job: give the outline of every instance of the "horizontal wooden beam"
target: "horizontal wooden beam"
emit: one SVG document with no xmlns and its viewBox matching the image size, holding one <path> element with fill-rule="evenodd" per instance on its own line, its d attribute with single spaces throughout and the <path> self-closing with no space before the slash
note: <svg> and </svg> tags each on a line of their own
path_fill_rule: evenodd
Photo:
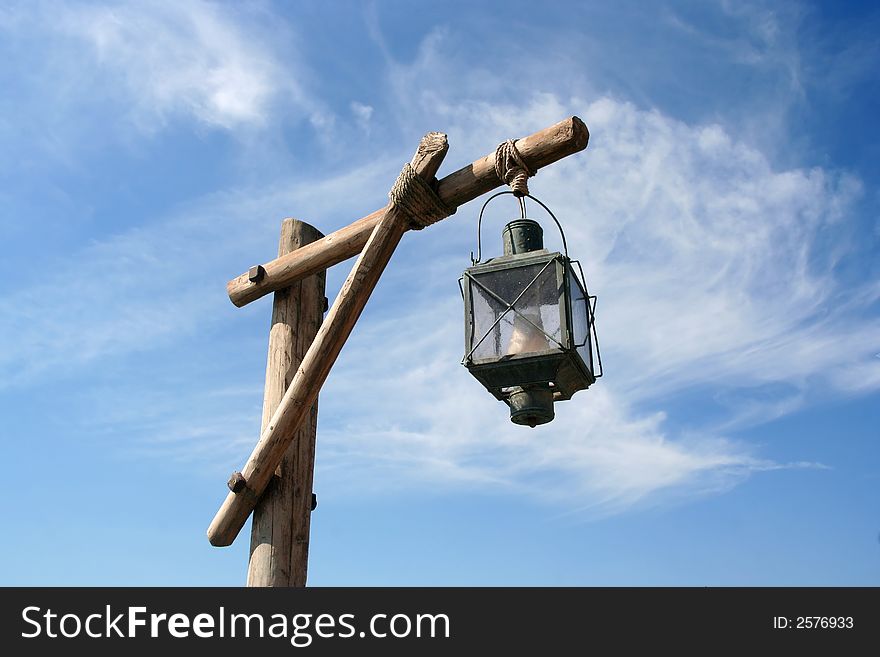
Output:
<svg viewBox="0 0 880 657">
<path fill-rule="evenodd" d="M 356 255 L 362 250 L 373 230 L 386 211 L 382 208 L 323 238 L 255 268 L 228 282 L 227 291 L 230 299 L 236 306 L 241 307 L 259 298 Z M 528 166 L 534 171 L 586 148 L 589 138 L 589 131 L 581 119 L 575 116 L 516 141 L 516 147 Z M 447 206 L 458 207 L 504 184 L 495 173 L 495 151 L 441 179 L 437 189 L 438 195 Z"/>
<path fill-rule="evenodd" d="M 409 219 L 401 208 L 391 206 L 374 228 L 366 244 L 280 402 L 230 493 L 215 516 L 207 532 L 211 545 L 226 546 L 232 543 L 260 498 L 312 405 L 390 258 L 407 228 Z M 433 179 L 448 149 L 446 134 L 430 133 L 423 138 L 411 164 L 416 173 L 427 181 Z"/>
</svg>

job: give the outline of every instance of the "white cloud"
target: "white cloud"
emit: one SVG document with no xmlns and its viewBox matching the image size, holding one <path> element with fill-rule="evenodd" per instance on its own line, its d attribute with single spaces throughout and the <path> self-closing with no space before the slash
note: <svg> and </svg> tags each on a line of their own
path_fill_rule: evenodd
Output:
<svg viewBox="0 0 880 657">
<path fill-rule="evenodd" d="M 509 424 L 506 407 L 495 401 L 461 368 L 460 303 L 455 282 L 472 244 L 473 208 L 465 207 L 446 223 L 407 236 L 330 378 L 321 401 L 318 478 L 325 489 L 359 491 L 424 485 L 485 487 L 517 492 L 596 513 L 607 513 L 676 496 L 723 491 L 754 472 L 816 464 L 770 462 L 754 446 L 724 437 L 727 430 L 797 410 L 814 384 L 846 393 L 876 389 L 880 382 L 864 358 L 876 362 L 876 320 L 863 316 L 877 289 L 852 289 L 845 305 L 834 272 L 835 260 L 819 258 L 860 192 L 856 179 L 817 169 L 775 170 L 761 153 L 743 146 L 717 125 L 693 126 L 607 98 L 588 104 L 540 94 L 516 112 L 499 105 L 435 106 L 437 125 L 452 125 L 451 148 L 471 158 L 491 149 L 492 134 L 516 135 L 523 124 L 543 127 L 570 113 L 581 112 L 593 131 L 590 149 L 539 173 L 532 190 L 555 209 L 566 228 L 572 254 L 582 256 L 589 281 L 600 297 L 599 327 L 608 375 L 591 389 L 558 406 L 555 422 L 531 431 Z M 5 299 L 7 324 L 16 316 L 2 359 L 8 372 L 21 367 L 33 378 L 63 362 L 89 362 L 168 341 L 216 321 L 218 309 L 228 307 L 221 291 L 230 263 L 256 258 L 273 241 L 276 223 L 268 209 L 296 205 L 307 216 L 339 216 L 339 225 L 373 208 L 377 190 L 395 177 L 391 162 L 377 163 L 334 179 L 219 195 L 184 209 L 147 230 L 133 231 L 78 255 L 67 271 Z M 234 419 L 254 412 L 253 441 L 258 421 L 258 394 L 224 403 L 219 422 L 202 423 L 192 409 L 179 409 L 141 435 L 150 449 L 211 464 L 231 458 L 229 450 L 209 450 L 206 426 L 219 443 L 240 445 L 239 465 L 247 456 L 246 424 Z M 682 427 L 682 421 L 657 410 L 684 388 L 728 393 L 737 406 L 714 427 Z M 490 253 L 502 213 L 485 235 Z M 82 321 L 53 328 L 62 316 Z M 18 329 L 37 316 L 30 335 Z M 174 249 L 167 250 L 167 233 L 175 234 Z M 349 266 L 332 271 L 337 282 Z"/>
<path fill-rule="evenodd" d="M 763 152 L 737 139 L 719 124 L 691 125 L 610 97 L 592 101 L 541 92 L 513 105 L 451 98 L 448 103 L 432 91 L 449 87 L 444 72 L 462 65 L 444 51 L 441 37 L 428 38 L 409 71 L 391 71 L 402 97 L 422 98 L 420 118 L 448 128 L 452 152 L 483 153 L 487 140 L 497 141 L 541 127 L 572 113 L 580 114 L 592 129 L 590 148 L 537 174 L 531 189 L 554 208 L 566 227 L 572 254 L 581 257 L 594 292 L 599 293 L 599 333 L 616 337 L 603 342 L 614 377 L 630 399 L 656 398 L 695 385 L 751 386 L 779 380 L 804 389 L 815 375 L 834 387 L 831 371 L 866 361 L 878 348 L 878 320 L 869 310 L 880 294 L 876 284 L 846 285 L 834 273 L 849 252 L 856 205 L 863 193 L 861 181 L 851 174 L 819 168 L 780 168 Z M 772 154 L 779 146 L 767 144 Z"/>
<path fill-rule="evenodd" d="M 395 174 L 387 159 L 376 159 L 366 167 L 356 168 L 329 179 L 234 190 L 210 195 L 149 221 L 146 226 L 128 230 L 91 243 L 88 247 L 50 260 L 40 268 L 41 276 L 8 287 L 0 297 L 0 387 L 29 384 L 43 377 L 73 374 L 86 367 L 136 353 L 172 346 L 236 315 L 225 293 L 225 281 L 237 274 L 231 267 L 244 268 L 266 257 L 266 247 L 277 240 L 278 224 L 289 208 L 297 207 L 299 216 L 320 216 L 327 222 L 340 213 L 339 224 L 356 219 L 357 199 L 370 198 L 367 192 Z M 352 192 L 351 196 L 338 194 L 341 188 Z"/>
<path fill-rule="evenodd" d="M 759 152 L 736 143 L 717 126 L 691 127 L 652 112 L 605 100 L 588 106 L 586 113 L 596 135 L 608 136 L 580 161 L 583 181 L 563 197 L 573 216 L 577 205 L 587 209 L 586 223 L 574 227 L 574 238 L 599 257 L 595 265 L 586 264 L 603 296 L 604 330 L 626 345 L 623 358 L 611 352 L 630 394 L 657 396 L 698 382 L 742 387 L 768 381 L 785 381 L 804 387 L 808 378 L 865 360 L 877 348 L 877 319 L 861 317 L 877 294 L 868 286 L 850 291 L 835 279 L 834 269 L 847 241 L 842 225 L 861 193 L 860 183 L 853 177 L 816 168 L 776 171 Z M 847 297 L 863 297 L 847 308 Z"/>
<path fill-rule="evenodd" d="M 227 129 L 264 125 L 268 120 L 278 96 L 285 93 L 288 105 L 304 102 L 303 94 L 292 74 L 290 61 L 282 66 L 264 40 L 248 30 L 243 15 L 230 8 L 194 0 L 181 2 L 135 3 L 104 5 L 70 5 L 52 14 L 52 24 L 64 33 L 86 42 L 91 48 L 97 65 L 110 79 L 120 82 L 132 111 L 132 118 L 147 129 L 162 125 L 174 116 L 191 116 L 208 125 Z"/>
<path fill-rule="evenodd" d="M 444 51 L 442 32 L 428 38 L 411 66 L 391 65 L 390 88 L 408 103 L 409 121 L 450 133 L 450 163 L 458 166 L 490 151 L 498 143 L 579 113 L 592 129 L 591 148 L 539 173 L 531 188 L 556 211 L 566 228 L 572 254 L 582 258 L 592 290 L 599 294 L 599 326 L 608 377 L 558 408 L 554 423 L 531 431 L 510 425 L 505 407 L 488 396 L 460 365 L 461 335 L 456 279 L 473 244 L 474 208 L 466 207 L 446 223 L 407 236 L 332 375 L 321 402 L 318 475 L 359 492 L 388 485 L 482 486 L 521 492 L 605 513 L 669 496 L 723 490 L 754 472 L 812 464 L 769 462 L 753 446 L 725 437 L 726 430 L 797 410 L 815 388 L 848 394 L 876 390 L 877 319 L 869 313 L 879 288 L 842 286 L 834 271 L 846 252 L 846 225 L 862 187 L 855 177 L 821 168 L 781 167 L 718 124 L 690 125 L 608 96 L 591 102 L 558 92 L 521 93 L 513 105 L 490 100 L 499 81 L 484 69 L 463 76 L 464 65 Z M 75 368 L 139 349 L 149 350 L 215 323 L 228 305 L 221 291 L 231 263 L 252 264 L 274 241 L 278 217 L 293 208 L 298 216 L 321 217 L 321 226 L 346 223 L 380 205 L 396 171 L 385 159 L 335 177 L 222 194 L 191 204 L 145 228 L 113 237 L 70 257 L 49 278 L 2 297 L 2 332 L 11 337 L 0 352 L 7 383 L 34 381 L 60 367 Z M 271 72 L 274 60 L 246 42 L 215 6 L 194 4 L 142 14 L 139 8 L 94 10 L 97 21 L 66 20 L 65 26 L 87 39 L 134 91 L 140 74 L 146 81 L 141 114 L 154 120 L 185 111 L 208 124 L 228 127 L 262 120 L 271 106 L 272 72 L 232 93 L 249 68 Z M 242 414 L 260 412 L 254 396 L 228 399 L 216 421 L 198 423 L 194 413 L 179 409 L 150 427 L 144 439 L 159 450 L 206 462 L 217 457 L 204 436 L 216 432 L 217 442 L 244 444 Z M 714 428 L 689 427 L 664 408 L 681 391 L 697 389 L 738 401 Z M 149 48 L 142 57 L 133 48 L 145 23 L 169 40 L 168 55 Z M 166 16 L 205 50 L 192 53 Z M 311 113 L 317 127 L 332 125 L 332 114 Z"/>
<path fill-rule="evenodd" d="M 692 125 L 607 97 L 590 103 L 542 93 L 515 107 L 481 102 L 445 103 L 425 89 L 420 115 L 449 130 L 452 153 L 484 154 L 486 144 L 555 122 L 570 113 L 582 114 L 593 132 L 590 148 L 539 173 L 531 189 L 554 208 L 566 227 L 571 253 L 582 258 L 593 291 L 599 293 L 599 326 L 608 374 L 594 388 L 557 407 L 557 420 L 532 432 L 508 425 L 507 412 L 459 367 L 461 332 L 455 304 L 411 305 L 433 295 L 445 295 L 465 260 L 449 265 L 450 239 L 459 248 L 474 222 L 473 209 L 461 208 L 457 217 L 435 228 L 430 240 L 418 236 L 420 261 L 401 272 L 392 292 L 400 306 L 383 306 L 386 322 L 371 331 L 361 326 L 328 386 L 321 429 L 325 476 L 335 488 L 354 476 L 354 485 L 394 486 L 406 481 L 488 486 L 525 491 L 547 499 L 578 499 L 592 512 L 604 513 L 677 495 L 723 490 L 755 472 L 822 466 L 805 462 L 777 463 L 759 457 L 756 446 L 724 437 L 728 432 L 791 413 L 823 393 L 866 393 L 880 387 L 875 365 L 880 322 L 870 309 L 878 297 L 876 285 L 848 286 L 836 278 L 836 268 L 846 256 L 851 217 L 863 188 L 853 175 L 816 168 L 777 168 L 763 153 L 739 141 L 718 124 Z M 710 422 L 688 428 L 687 419 L 647 410 L 673 402 L 682 391 L 698 391 L 722 406 Z M 397 80 L 422 80 L 418 69 Z M 417 65 L 428 69 L 432 61 L 422 53 Z M 353 417 L 339 427 L 332 417 Z"/>
<path fill-rule="evenodd" d="M 730 488 L 753 473 L 778 468 L 819 467 L 808 463 L 779 464 L 756 456 L 751 446 L 712 435 L 674 435 L 669 432 L 665 413 L 639 411 L 612 385 L 599 384 L 556 407 L 557 418 L 549 424 L 531 430 L 510 424 L 506 407 L 487 394 L 461 365 L 457 299 L 440 304 L 425 304 L 391 316 L 359 327 L 330 378 L 320 404 L 318 479 L 321 489 L 357 494 L 404 488 L 477 487 L 517 493 L 595 515 L 617 512 L 635 505 L 652 504 L 678 496 L 712 493 Z"/>
<path fill-rule="evenodd" d="M 358 125 L 362 131 L 369 133 L 371 119 L 374 111 L 373 107 L 353 100 L 350 104 L 351 111 Z"/>
<path fill-rule="evenodd" d="M 880 388 L 880 362 L 874 361 L 865 361 L 846 365 L 835 369 L 832 374 L 836 385 L 847 392 L 856 393 L 866 393 Z"/>
</svg>

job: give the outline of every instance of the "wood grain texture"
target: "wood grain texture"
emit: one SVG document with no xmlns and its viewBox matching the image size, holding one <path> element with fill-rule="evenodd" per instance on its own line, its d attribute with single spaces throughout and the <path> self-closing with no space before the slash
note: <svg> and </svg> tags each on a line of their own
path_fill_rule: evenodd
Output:
<svg viewBox="0 0 880 657">
<path fill-rule="evenodd" d="M 306 584 L 318 403 L 315 399 L 270 482 L 255 508 L 251 532 L 251 545 L 246 585 L 254 587 L 302 587 Z M 291 382 L 321 324 L 324 306 L 325 274 L 323 270 L 275 293 L 269 339 L 261 432 L 265 430 Z M 282 223 L 278 254 L 282 256 L 324 236 L 316 228 L 298 220 L 287 218 Z"/>
<path fill-rule="evenodd" d="M 226 283 L 230 300 L 237 306 L 241 307 L 273 291 L 287 286 L 299 279 L 348 259 L 361 251 L 372 231 L 384 213 L 384 207 L 303 248 L 264 264 L 265 275 L 258 283 L 250 282 L 247 272 Z M 529 167 L 535 171 L 587 147 L 590 133 L 582 120 L 574 116 L 517 141 L 516 147 Z M 442 201 L 451 207 L 462 205 L 502 185 L 495 172 L 493 152 L 443 178 L 438 183 L 437 192 Z"/>
<path fill-rule="evenodd" d="M 318 393 L 392 254 L 409 225 L 409 219 L 397 207 L 390 207 L 376 225 L 296 373 L 243 470 L 246 486 L 238 493 L 229 493 L 208 529 L 208 536 L 212 545 L 225 546 L 232 543 L 262 494 Z M 417 174 L 428 181 L 434 177 L 448 149 L 445 134 L 429 133 L 423 139 L 411 163 Z"/>
</svg>

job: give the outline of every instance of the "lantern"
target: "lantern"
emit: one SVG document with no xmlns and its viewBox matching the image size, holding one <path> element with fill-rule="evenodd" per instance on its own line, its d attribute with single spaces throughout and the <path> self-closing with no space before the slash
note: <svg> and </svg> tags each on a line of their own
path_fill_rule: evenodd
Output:
<svg viewBox="0 0 880 657">
<path fill-rule="evenodd" d="M 570 259 L 561 225 L 551 211 L 536 198 L 527 195 L 548 212 L 561 232 L 564 254 L 544 249 L 542 228 L 536 221 L 526 218 L 525 197 L 519 198 L 521 217 L 508 223 L 503 230 L 503 255 L 481 263 L 481 224 L 486 205 L 497 196 L 513 193 L 505 191 L 491 196 L 481 210 L 478 222 L 478 254 L 460 280 L 465 308 L 465 355 L 462 363 L 487 390 L 510 407 L 510 417 L 514 423 L 533 427 L 554 419 L 554 402 L 570 399 L 575 392 L 588 388 L 602 373 L 594 320 L 596 297 L 588 295 L 580 263 Z"/>
</svg>

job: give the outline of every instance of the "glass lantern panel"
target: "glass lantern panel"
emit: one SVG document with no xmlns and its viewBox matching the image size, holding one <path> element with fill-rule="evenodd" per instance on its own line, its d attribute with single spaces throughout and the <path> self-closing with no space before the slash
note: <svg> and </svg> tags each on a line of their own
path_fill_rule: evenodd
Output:
<svg viewBox="0 0 880 657">
<path fill-rule="evenodd" d="M 589 302 L 583 287 L 574 272 L 574 267 L 570 265 L 566 268 L 571 293 L 572 323 L 573 340 L 575 345 L 580 345 L 575 349 L 591 373 L 593 372 L 590 341 Z"/>
<path fill-rule="evenodd" d="M 472 356 L 475 361 L 496 360 L 506 356 L 545 352 L 558 349 L 561 338 L 559 303 L 559 292 L 555 265 L 551 262 L 520 266 L 474 274 L 470 284 L 474 316 L 474 333 L 472 339 L 476 346 Z"/>
</svg>

